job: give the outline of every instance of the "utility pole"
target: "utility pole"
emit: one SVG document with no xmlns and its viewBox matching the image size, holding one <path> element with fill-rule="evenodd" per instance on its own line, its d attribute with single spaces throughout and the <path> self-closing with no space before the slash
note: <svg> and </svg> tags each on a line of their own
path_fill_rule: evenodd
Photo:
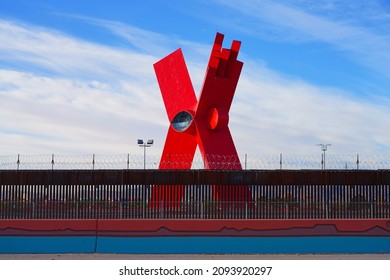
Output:
<svg viewBox="0 0 390 280">
<path fill-rule="evenodd" d="M 146 142 L 144 140 L 140 139 L 138 139 L 137 144 L 141 147 L 143 147 L 144 151 L 144 169 L 146 169 L 146 147 L 151 147 L 153 144 L 154 140 L 152 139 L 151 139 Z"/>
<path fill-rule="evenodd" d="M 321 149 L 323 153 L 322 154 L 322 160 L 321 165 L 322 163 L 322 169 L 325 170 L 326 166 L 326 158 L 325 160 L 326 151 L 329 145 L 330 146 L 332 145 L 330 144 L 317 144 L 317 146 L 321 146 Z"/>
</svg>

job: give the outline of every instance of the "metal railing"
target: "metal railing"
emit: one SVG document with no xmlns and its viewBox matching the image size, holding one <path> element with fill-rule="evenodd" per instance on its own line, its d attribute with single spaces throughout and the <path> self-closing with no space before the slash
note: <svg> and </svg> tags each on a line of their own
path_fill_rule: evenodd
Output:
<svg viewBox="0 0 390 280">
<path fill-rule="evenodd" d="M 35 170 L 0 170 L 0 219 L 71 219 L 75 218 L 86 219 L 130 219 L 168 218 L 181 219 L 339 219 L 351 219 L 390 218 L 390 170 L 296 170 L 292 171 L 280 170 L 239 170 L 231 171 L 209 170 Z"/>
<path fill-rule="evenodd" d="M 165 207 L 162 201 L 157 209 L 146 202 L 100 201 L 0 201 L 0 219 L 365 219 L 390 218 L 390 202 L 382 203 L 366 202 L 354 203 L 310 202 L 295 202 L 291 203 L 285 202 L 208 202 L 201 201 L 181 202 L 179 207 Z"/>
</svg>

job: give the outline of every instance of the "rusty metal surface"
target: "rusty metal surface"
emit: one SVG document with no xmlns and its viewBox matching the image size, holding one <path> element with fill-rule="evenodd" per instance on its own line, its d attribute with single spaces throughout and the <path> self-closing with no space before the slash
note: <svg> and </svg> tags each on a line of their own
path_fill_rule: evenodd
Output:
<svg viewBox="0 0 390 280">
<path fill-rule="evenodd" d="M 312 219 L 345 218 L 349 219 L 390 218 L 390 170 L 264 170 L 252 170 L 248 171 L 236 170 L 73 170 L 0 170 L 0 218 L 7 219 L 25 218 L 29 219 L 38 218 L 48 219 L 57 218 L 73 219 L 78 218 L 107 218 L 139 219 L 158 218 L 216 219 L 220 218 L 271 219 Z M 182 199 L 174 203 L 170 200 L 151 200 L 152 190 L 157 187 L 165 197 L 174 197 L 174 193 L 180 191 Z M 241 188 L 249 188 L 250 196 L 242 199 Z M 215 193 L 216 188 L 220 190 L 218 194 L 224 193 L 235 200 L 227 200 Z"/>
<path fill-rule="evenodd" d="M 252 170 L 248 171 L 240 170 L 129 170 L 18 170 L 0 170 L 0 185 L 93 185 L 100 184 L 109 185 L 132 184 L 197 184 L 244 185 L 317 185 L 386 185 L 390 184 L 390 170 L 289 170 Z"/>
</svg>

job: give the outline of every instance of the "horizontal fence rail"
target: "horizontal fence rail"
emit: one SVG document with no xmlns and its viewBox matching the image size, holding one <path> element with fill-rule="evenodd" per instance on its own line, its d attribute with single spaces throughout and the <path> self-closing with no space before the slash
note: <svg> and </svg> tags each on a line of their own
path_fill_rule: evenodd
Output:
<svg viewBox="0 0 390 280">
<path fill-rule="evenodd" d="M 192 162 L 192 169 L 204 169 L 205 164 L 201 156 L 197 154 L 193 160 L 193 155 L 175 155 L 169 156 L 169 162 L 160 162 L 160 156 L 150 155 L 145 157 L 142 155 L 120 154 L 114 155 L 100 155 L 96 154 L 84 155 L 57 155 L 53 154 L 39 155 L 22 155 L 0 155 L 0 170 L 28 170 L 35 169 L 40 170 L 44 169 L 48 170 L 81 169 L 87 170 L 108 169 L 158 169 L 160 165 L 171 167 L 167 169 L 180 169 L 187 161 Z M 239 162 L 244 170 L 265 170 L 312 169 L 314 170 L 325 169 L 360 170 L 368 169 L 372 170 L 383 169 L 390 169 L 390 155 L 367 155 L 351 154 L 347 155 L 327 154 L 324 160 L 323 154 L 307 155 L 286 155 L 282 154 L 272 155 L 247 155 L 231 156 L 207 155 L 209 162 L 218 169 L 222 169 L 229 170 Z"/>
<path fill-rule="evenodd" d="M 352 219 L 390 218 L 390 170 L 256 170 L 221 171 L 217 170 L 0 170 L 0 219 L 152 219 L 160 218 L 189 219 Z M 169 197 L 177 185 L 184 191 L 180 201 L 152 200 L 150 195 L 157 186 Z M 250 197 L 246 200 L 237 200 L 223 201 L 216 196 L 215 189 L 222 189 L 231 197 L 236 197 L 241 188 L 249 189 Z"/>
</svg>

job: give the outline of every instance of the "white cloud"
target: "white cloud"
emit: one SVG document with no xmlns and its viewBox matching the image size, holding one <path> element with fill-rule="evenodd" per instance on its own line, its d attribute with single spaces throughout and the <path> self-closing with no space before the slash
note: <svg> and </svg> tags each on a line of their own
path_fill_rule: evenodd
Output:
<svg viewBox="0 0 390 280">
<path fill-rule="evenodd" d="M 158 156 L 162 150 L 168 125 L 165 111 L 153 70 L 152 64 L 161 58 L 154 55 L 95 44 L 78 39 L 47 29 L 4 21 L 0 21 L 0 62 L 6 62 L 8 66 L 0 70 L 0 154 L 38 154 L 63 153 L 67 154 L 94 153 L 143 153 L 136 144 L 136 138 L 155 138 L 155 145 L 147 152 Z M 328 142 L 333 143 L 332 150 L 338 153 L 379 153 L 389 148 L 390 138 L 386 122 L 390 115 L 383 105 L 389 101 L 384 100 L 381 105 L 350 99 L 348 94 L 337 89 L 321 88 L 303 81 L 292 80 L 274 72 L 246 57 L 243 71 L 231 110 L 230 128 L 239 153 L 257 154 L 282 153 L 288 154 L 315 153 L 318 149 L 314 144 Z M 195 88 L 200 88 L 209 54 L 203 50 L 210 49 L 212 42 L 207 46 L 186 42 L 184 52 L 189 54 L 186 58 Z M 197 57 L 193 56 L 198 48 L 202 50 Z M 133 40 L 136 46 L 137 37 L 128 37 Z M 141 45 L 147 44 L 147 40 L 142 39 Z"/>
<path fill-rule="evenodd" d="M 12 71 L 0 70 L 0 83 L 6 80 L 14 85 L 11 89 L 0 91 L 1 105 L 0 130 L 3 134 L 0 141 L 7 141 L 7 137 L 11 135 L 19 135 L 18 141 L 0 145 L 3 154 L 16 153 L 46 153 L 51 152 L 74 153 L 91 153 L 95 151 L 102 153 L 113 153 L 134 151 L 136 137 L 142 137 L 150 129 L 161 130 L 159 122 L 160 115 L 164 113 L 156 101 L 149 102 L 147 98 L 139 99 L 134 95 L 117 92 L 108 85 L 89 85 L 87 81 L 74 82 L 68 79 L 44 77 Z M 144 95 L 150 97 L 154 94 L 145 87 Z M 159 98 L 156 94 L 153 99 Z M 142 128 L 146 125 L 149 129 Z M 124 90 L 127 85 L 123 85 Z M 144 117 L 149 115 L 149 119 Z"/>
<path fill-rule="evenodd" d="M 148 137 L 149 130 L 159 131 L 165 112 L 160 105 L 161 100 L 152 65 L 159 58 L 144 54 L 116 49 L 86 42 L 47 29 L 0 21 L 0 61 L 6 62 L 12 70 L 0 69 L 0 107 L 1 111 L 0 130 L 2 136 L 0 142 L 1 154 L 16 153 L 77 152 L 89 153 L 94 151 L 99 152 L 138 152 L 138 147 L 134 144 L 137 137 Z M 8 141 L 13 137 L 16 141 Z"/>
<path fill-rule="evenodd" d="M 375 5 L 368 1 L 343 1 L 339 3 L 328 1 L 313 4 L 306 1 L 286 1 L 282 2 L 245 0 L 241 1 L 227 0 L 215 0 L 220 4 L 231 8 L 238 14 L 245 15 L 245 20 L 238 21 L 230 18 L 217 20 L 232 28 L 237 29 L 241 32 L 274 40 L 301 42 L 313 41 L 326 43 L 330 45 L 352 59 L 386 77 L 390 77 L 390 36 L 388 32 L 388 13 L 379 4 Z"/>
<path fill-rule="evenodd" d="M 34 26 L 27 26 L 0 20 L 0 60 L 14 64 L 29 70 L 38 71 L 40 70 L 45 73 L 61 75 L 74 78 L 87 79 L 94 79 L 94 77 L 98 77 L 107 81 L 120 77 L 130 79 L 134 77 L 138 78 L 148 78 L 153 71 L 152 64 L 155 61 L 156 57 L 137 52 L 130 52 L 123 50 L 118 50 L 105 46 L 91 43 L 77 39 L 55 31 Z"/>
<path fill-rule="evenodd" d="M 271 152 L 296 153 L 311 153 L 316 151 L 315 143 L 333 143 L 332 149 L 337 153 L 381 153 L 389 149 L 390 134 L 387 129 L 387 120 L 390 116 L 387 107 L 389 100 L 382 100 L 382 104 L 352 99 L 348 93 L 334 88 L 324 88 L 311 85 L 306 82 L 284 78 L 258 65 L 247 65 L 241 79 L 232 110 L 232 114 L 237 114 L 236 120 L 231 116 L 232 125 L 246 140 L 239 143 L 240 150 L 256 150 L 258 154 Z M 246 129 L 239 129 L 242 125 Z"/>
</svg>

